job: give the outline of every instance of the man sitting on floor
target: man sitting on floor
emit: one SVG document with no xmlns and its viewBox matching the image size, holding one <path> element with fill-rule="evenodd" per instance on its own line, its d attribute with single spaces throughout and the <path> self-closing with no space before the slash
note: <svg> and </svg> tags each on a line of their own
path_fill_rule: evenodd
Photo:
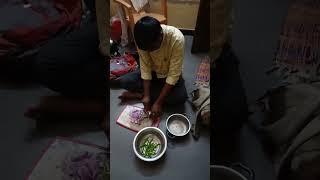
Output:
<svg viewBox="0 0 320 180">
<path fill-rule="evenodd" d="M 159 117 L 162 112 L 162 108 L 164 104 L 173 104 L 184 103 L 188 97 L 182 76 L 184 52 L 184 36 L 179 29 L 171 26 L 164 25 L 160 25 L 160 22 L 154 18 L 147 16 L 142 18 L 135 24 L 134 31 L 134 36 L 140 60 L 140 69 L 131 73 L 125 75 L 117 79 L 116 82 L 120 87 L 128 90 L 119 97 L 123 100 L 132 99 L 138 99 L 143 101 L 145 112 L 151 112 L 151 117 Z"/>
</svg>

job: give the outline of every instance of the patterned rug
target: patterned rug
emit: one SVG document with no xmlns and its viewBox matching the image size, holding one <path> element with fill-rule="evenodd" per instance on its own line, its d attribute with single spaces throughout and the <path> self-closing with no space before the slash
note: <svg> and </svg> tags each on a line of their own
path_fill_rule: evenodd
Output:
<svg viewBox="0 0 320 180">
<path fill-rule="evenodd" d="M 109 180 L 109 155 L 107 149 L 102 147 L 90 144 L 62 138 L 56 138 L 47 148 L 44 152 L 40 158 L 36 163 L 28 177 L 25 179 L 30 180 Z"/>
<path fill-rule="evenodd" d="M 198 87 L 209 87 L 210 85 L 210 59 L 209 57 L 205 57 L 201 62 L 198 67 L 195 79 L 195 83 L 194 84 Z"/>
<path fill-rule="evenodd" d="M 275 54 L 274 65 L 268 73 L 275 73 L 285 81 L 290 83 L 307 82 L 317 81 L 320 80 L 320 9 L 320 0 L 292 0 L 288 10 L 288 14 L 284 22 L 280 36 L 278 47 Z"/>
</svg>

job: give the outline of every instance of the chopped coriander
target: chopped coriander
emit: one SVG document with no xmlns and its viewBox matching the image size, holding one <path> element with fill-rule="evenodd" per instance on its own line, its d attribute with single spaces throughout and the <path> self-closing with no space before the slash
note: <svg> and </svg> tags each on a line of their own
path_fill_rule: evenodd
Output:
<svg viewBox="0 0 320 180">
<path fill-rule="evenodd" d="M 149 137 L 147 138 L 145 138 L 144 142 L 140 147 L 140 151 L 144 157 L 149 158 L 151 158 L 156 155 L 157 147 L 161 145 L 158 143 L 154 143 L 153 141 L 154 139 Z"/>
</svg>

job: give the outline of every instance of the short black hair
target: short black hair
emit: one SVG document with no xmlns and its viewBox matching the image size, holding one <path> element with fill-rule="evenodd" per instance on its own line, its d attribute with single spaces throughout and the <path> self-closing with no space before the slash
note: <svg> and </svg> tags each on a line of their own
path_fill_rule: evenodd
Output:
<svg viewBox="0 0 320 180">
<path fill-rule="evenodd" d="M 158 40 L 161 35 L 162 30 L 160 22 L 156 19 L 152 17 L 148 16 L 146 16 L 142 18 L 135 24 L 134 29 L 134 37 L 136 44 L 137 45 L 139 49 L 146 50 L 148 50 L 155 41 L 159 41 Z"/>
</svg>

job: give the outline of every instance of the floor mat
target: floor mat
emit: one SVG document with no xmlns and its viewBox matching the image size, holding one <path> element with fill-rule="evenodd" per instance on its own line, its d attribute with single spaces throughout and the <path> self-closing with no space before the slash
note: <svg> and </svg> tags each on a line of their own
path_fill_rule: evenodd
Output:
<svg viewBox="0 0 320 180">
<path fill-rule="evenodd" d="M 269 72 L 274 72 L 284 80 L 290 82 L 307 82 L 320 80 L 320 25 L 320 1 L 306 0 L 292 0 L 288 10 L 288 14 L 284 22 L 280 36 L 279 42 L 274 61 L 275 64 Z"/>
<path fill-rule="evenodd" d="M 40 158 L 35 165 L 29 176 L 25 179 L 30 180 L 67 180 L 80 179 L 109 180 L 109 152 L 106 148 L 90 144 L 67 139 L 61 138 L 56 138 L 48 147 Z"/>
<path fill-rule="evenodd" d="M 200 86 L 205 87 L 209 87 L 210 81 L 210 58 L 208 57 L 204 57 L 206 58 L 202 59 L 201 63 L 199 64 L 195 79 L 195 85 L 199 87 Z"/>
</svg>

